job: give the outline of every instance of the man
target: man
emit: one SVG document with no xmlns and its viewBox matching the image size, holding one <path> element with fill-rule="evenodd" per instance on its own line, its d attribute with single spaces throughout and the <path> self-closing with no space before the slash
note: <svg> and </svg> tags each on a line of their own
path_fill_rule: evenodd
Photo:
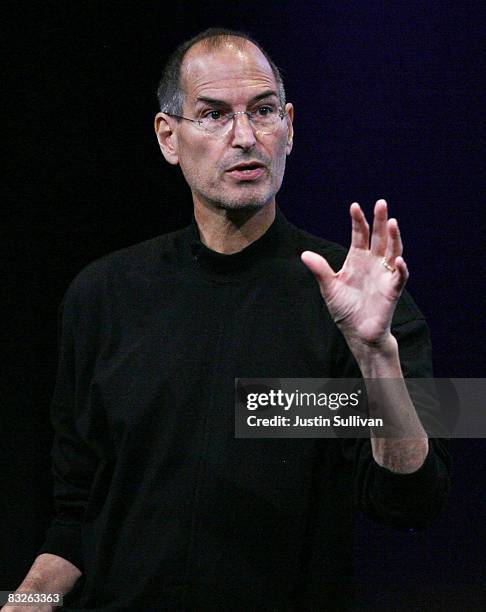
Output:
<svg viewBox="0 0 486 612">
<path fill-rule="evenodd" d="M 161 109 L 154 121 L 161 152 L 170 164 L 179 164 L 193 196 L 194 216 L 190 227 L 113 253 L 85 268 L 70 285 L 62 304 L 59 371 L 51 410 L 56 433 L 53 455 L 57 514 L 34 565 L 19 590 L 68 593 L 79 577 L 77 597 L 69 610 L 342 610 L 352 606 L 352 537 L 355 511 L 359 508 L 380 521 L 402 528 L 423 528 L 439 513 L 449 484 L 449 458 L 441 442 L 427 438 L 402 378 L 432 376 L 427 326 L 404 287 L 408 275 L 396 220 L 388 219 L 386 201 L 376 202 L 372 235 L 359 204 L 351 205 L 352 239 L 349 253 L 334 243 L 307 234 L 289 223 L 275 204 L 293 139 L 293 105 L 287 102 L 279 70 L 257 43 L 242 33 L 210 29 L 181 46 L 168 62 L 158 92 Z M 392 416 L 407 435 L 399 438 L 345 439 L 235 439 L 233 425 L 234 377 L 363 377 L 372 380 L 397 379 L 392 397 L 379 384 L 369 389 L 370 405 Z"/>
</svg>

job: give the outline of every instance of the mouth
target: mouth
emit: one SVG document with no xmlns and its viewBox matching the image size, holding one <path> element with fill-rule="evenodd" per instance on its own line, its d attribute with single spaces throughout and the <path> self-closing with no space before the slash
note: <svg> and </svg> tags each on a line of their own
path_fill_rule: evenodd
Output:
<svg viewBox="0 0 486 612">
<path fill-rule="evenodd" d="M 231 177 L 237 180 L 254 180 L 261 177 L 265 171 L 265 166 L 257 162 L 248 162 L 250 163 L 239 164 L 230 169 L 226 171 Z"/>
</svg>

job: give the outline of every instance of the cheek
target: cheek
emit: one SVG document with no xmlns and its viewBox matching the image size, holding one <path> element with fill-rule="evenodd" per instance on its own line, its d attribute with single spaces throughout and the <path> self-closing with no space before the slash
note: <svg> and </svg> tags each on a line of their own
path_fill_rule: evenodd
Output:
<svg viewBox="0 0 486 612">
<path fill-rule="evenodd" d="M 286 151 L 287 139 L 283 137 L 278 143 L 275 149 L 274 160 L 274 169 L 278 172 L 285 168 L 286 158 Z"/>
<path fill-rule="evenodd" d="M 185 176 L 191 176 L 201 180 L 206 180 L 217 173 L 216 155 L 211 150 L 205 142 L 198 145 L 192 144 L 190 148 L 183 148 L 180 150 L 179 163 Z"/>
</svg>

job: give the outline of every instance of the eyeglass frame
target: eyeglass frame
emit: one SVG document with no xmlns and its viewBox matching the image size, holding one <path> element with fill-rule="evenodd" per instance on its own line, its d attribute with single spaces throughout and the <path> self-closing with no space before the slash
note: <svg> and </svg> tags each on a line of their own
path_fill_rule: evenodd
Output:
<svg viewBox="0 0 486 612">
<path fill-rule="evenodd" d="M 251 122 L 252 116 L 258 111 L 237 111 L 230 113 L 226 113 L 223 115 L 230 118 L 228 124 L 232 126 L 234 123 L 234 116 L 243 114 L 247 115 L 251 125 L 254 130 L 255 126 Z M 165 114 L 172 117 L 176 117 L 182 119 L 187 120 L 200 125 L 201 119 L 194 119 L 162 111 Z M 287 111 L 285 111 L 280 105 L 277 110 L 281 120 L 287 115 Z M 209 132 L 203 128 L 199 130 L 209 135 L 212 135 L 216 133 Z M 226 131 L 222 133 L 221 136 L 225 135 L 229 132 L 231 128 Z M 275 122 L 275 126 L 278 124 Z"/>
</svg>

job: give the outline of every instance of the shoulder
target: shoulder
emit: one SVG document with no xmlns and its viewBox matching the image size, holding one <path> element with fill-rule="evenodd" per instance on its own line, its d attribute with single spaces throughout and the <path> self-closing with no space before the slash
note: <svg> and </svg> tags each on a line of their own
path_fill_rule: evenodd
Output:
<svg viewBox="0 0 486 612">
<path fill-rule="evenodd" d="M 159 235 L 141 242 L 121 248 L 106 254 L 92 261 L 79 271 L 70 282 L 64 295 L 63 302 L 70 301 L 91 301 L 105 292 L 124 284 L 131 277 L 140 277 L 149 280 L 154 277 L 160 278 L 171 267 L 171 263 L 175 260 L 178 246 L 186 229 L 182 229 L 170 233 Z"/>
</svg>

